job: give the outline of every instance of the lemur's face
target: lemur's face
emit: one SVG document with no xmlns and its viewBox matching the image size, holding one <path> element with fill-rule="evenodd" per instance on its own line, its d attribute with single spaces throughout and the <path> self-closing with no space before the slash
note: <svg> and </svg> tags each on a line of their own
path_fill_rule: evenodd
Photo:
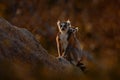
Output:
<svg viewBox="0 0 120 80">
<path fill-rule="evenodd" d="M 71 26 L 70 21 L 62 22 L 58 21 L 57 24 L 60 32 L 67 32 Z"/>
<path fill-rule="evenodd" d="M 70 25 L 66 22 L 61 22 L 60 25 L 60 29 L 63 31 L 67 30 L 69 26 Z"/>
<path fill-rule="evenodd" d="M 73 27 L 75 28 L 71 27 L 70 30 L 70 31 L 74 33 L 78 31 L 78 27 Z"/>
</svg>

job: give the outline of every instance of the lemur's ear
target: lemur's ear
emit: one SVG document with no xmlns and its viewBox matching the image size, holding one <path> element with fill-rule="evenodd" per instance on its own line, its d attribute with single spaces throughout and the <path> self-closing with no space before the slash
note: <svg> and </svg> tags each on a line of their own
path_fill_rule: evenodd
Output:
<svg viewBox="0 0 120 80">
<path fill-rule="evenodd" d="M 70 23 L 70 20 L 68 18 L 67 23 Z"/>
<path fill-rule="evenodd" d="M 58 27 L 60 24 L 60 20 L 58 20 L 57 23 Z"/>
<path fill-rule="evenodd" d="M 69 26 L 70 27 L 71 27 L 71 23 L 69 19 L 68 18 L 67 22 Z"/>
<path fill-rule="evenodd" d="M 76 29 L 76 31 L 80 30 L 77 28 L 79 27 L 74 28 Z"/>
</svg>

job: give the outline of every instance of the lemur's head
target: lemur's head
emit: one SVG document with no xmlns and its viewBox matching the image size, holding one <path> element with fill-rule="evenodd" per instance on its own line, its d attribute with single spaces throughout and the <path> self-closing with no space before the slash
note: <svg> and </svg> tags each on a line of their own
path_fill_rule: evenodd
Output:
<svg viewBox="0 0 120 80">
<path fill-rule="evenodd" d="M 78 31 L 78 27 L 70 27 L 70 29 L 69 29 L 72 33 L 76 33 Z"/>
<path fill-rule="evenodd" d="M 57 24 L 60 32 L 64 33 L 68 32 L 68 31 L 71 26 L 71 24 L 69 20 L 65 21 L 67 22 L 62 22 L 58 21 Z"/>
</svg>

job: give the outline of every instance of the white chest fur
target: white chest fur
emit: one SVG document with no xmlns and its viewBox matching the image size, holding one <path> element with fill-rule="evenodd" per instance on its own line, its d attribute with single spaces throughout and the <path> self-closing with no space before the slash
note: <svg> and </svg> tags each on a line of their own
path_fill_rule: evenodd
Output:
<svg viewBox="0 0 120 80">
<path fill-rule="evenodd" d="M 62 45 L 62 49 L 66 50 L 68 44 L 67 37 L 68 39 L 68 35 L 64 33 L 61 33 L 60 36 L 61 43 Z"/>
</svg>

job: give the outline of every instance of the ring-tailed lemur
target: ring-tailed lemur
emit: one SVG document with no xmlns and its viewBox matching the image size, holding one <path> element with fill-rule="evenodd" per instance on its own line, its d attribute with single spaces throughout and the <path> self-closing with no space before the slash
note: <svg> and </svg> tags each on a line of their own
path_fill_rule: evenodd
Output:
<svg viewBox="0 0 120 80">
<path fill-rule="evenodd" d="M 62 22 L 58 21 L 57 24 L 59 31 L 56 38 L 58 53 L 60 59 L 61 57 L 65 58 L 71 62 L 73 64 L 80 67 L 82 71 L 83 70 L 84 71 L 86 67 L 85 67 L 83 63 L 81 63 L 83 55 L 84 56 L 86 56 L 88 58 L 92 57 L 90 55 L 83 51 L 82 50 L 80 47 L 80 43 L 76 36 L 76 33 L 78 30 L 77 26 L 76 28 L 71 27 L 71 24 L 69 20 L 65 22 Z"/>
</svg>

